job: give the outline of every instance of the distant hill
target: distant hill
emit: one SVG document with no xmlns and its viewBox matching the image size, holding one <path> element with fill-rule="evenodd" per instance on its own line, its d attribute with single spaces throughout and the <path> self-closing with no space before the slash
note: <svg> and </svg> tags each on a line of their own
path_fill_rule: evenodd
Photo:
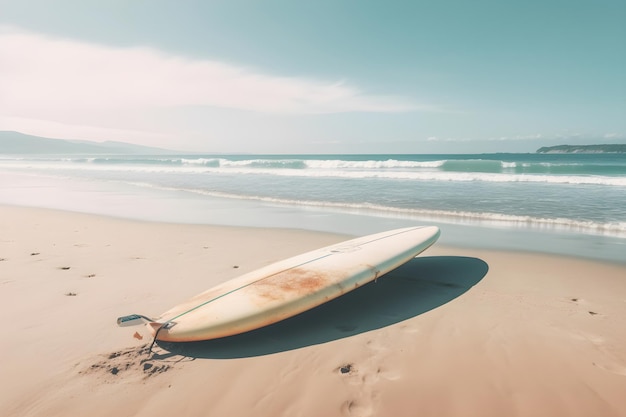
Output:
<svg viewBox="0 0 626 417">
<path fill-rule="evenodd" d="M 601 144 L 599 145 L 563 145 L 544 147 L 537 150 L 536 153 L 626 153 L 626 144 Z"/>
<path fill-rule="evenodd" d="M 109 141 L 101 142 L 94 142 L 78 140 L 68 140 L 47 138 L 23 134 L 18 132 L 10 131 L 0 131 L 0 154 L 114 154 L 167 154 L 178 153 L 175 151 L 159 148 L 136 145 L 122 142 Z"/>
</svg>

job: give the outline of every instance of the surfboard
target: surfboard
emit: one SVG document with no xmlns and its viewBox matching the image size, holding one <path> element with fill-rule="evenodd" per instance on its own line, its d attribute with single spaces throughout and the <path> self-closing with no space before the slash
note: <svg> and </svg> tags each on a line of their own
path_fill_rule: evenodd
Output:
<svg viewBox="0 0 626 417">
<path fill-rule="evenodd" d="M 374 280 L 409 261 L 436 242 L 441 231 L 435 226 L 424 226 L 391 230 L 353 239 L 309 252 L 277 262 L 218 285 L 167 311 L 154 319 L 137 314 L 118 318 L 118 325 L 131 325 L 140 320 L 146 321 L 156 341 L 183 342 L 207 340 L 239 334 L 275 323 L 316 307 Z"/>
</svg>

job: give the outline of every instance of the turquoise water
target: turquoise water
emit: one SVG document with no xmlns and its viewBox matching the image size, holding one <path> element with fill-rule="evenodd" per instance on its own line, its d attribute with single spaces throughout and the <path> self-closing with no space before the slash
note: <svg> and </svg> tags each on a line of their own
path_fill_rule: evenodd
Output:
<svg viewBox="0 0 626 417">
<path fill-rule="evenodd" d="M 304 228 L 358 234 L 398 225 L 424 223 L 440 225 L 448 243 L 489 247 L 520 248 L 622 261 L 626 258 L 626 154 L 481 154 L 477 155 L 183 155 L 161 156 L 94 156 L 0 157 L 0 202 L 48 206 L 157 220 Z M 88 196 L 93 201 L 106 200 L 90 208 Z M 130 215 L 139 206 L 145 211 Z M 167 213 L 153 218 L 154 213 Z"/>
</svg>

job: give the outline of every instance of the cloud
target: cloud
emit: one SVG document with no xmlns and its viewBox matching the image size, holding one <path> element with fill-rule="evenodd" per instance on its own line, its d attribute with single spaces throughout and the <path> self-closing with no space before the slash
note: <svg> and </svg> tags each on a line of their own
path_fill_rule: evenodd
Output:
<svg viewBox="0 0 626 417">
<path fill-rule="evenodd" d="M 428 142 L 510 142 L 526 142 L 530 143 L 543 142 L 552 142 L 556 141 L 578 143 L 576 142 L 584 143 L 588 142 L 595 143 L 604 139 L 615 141 L 625 139 L 626 135 L 617 133 L 606 133 L 602 134 L 594 133 L 583 133 L 561 132 L 559 133 L 540 133 L 513 135 L 509 136 L 475 137 L 444 137 L 431 136 L 424 139 Z"/>
<path fill-rule="evenodd" d="M 431 136 L 426 138 L 427 143 L 428 142 L 465 142 L 473 140 L 469 138 L 458 138 L 450 137 L 444 138 L 435 136 Z"/>
<path fill-rule="evenodd" d="M 38 136 L 53 138 L 89 140 L 97 141 L 108 140 L 121 140 L 133 143 L 160 146 L 165 146 L 175 138 L 175 135 L 148 129 L 138 130 L 119 128 L 113 128 L 81 124 L 77 123 L 65 123 L 42 119 L 35 119 L 0 115 L 0 130 L 11 130 Z"/>
<path fill-rule="evenodd" d="M 69 111 L 78 114 L 100 110 L 124 112 L 128 109 L 167 107 L 206 106 L 269 113 L 294 114 L 317 114 L 347 112 L 403 112 L 430 109 L 406 98 L 381 95 L 371 95 L 345 83 L 294 77 L 277 76 L 244 67 L 212 60 L 190 58 L 169 54 L 149 47 L 114 47 L 52 37 L 8 27 L 0 27 L 0 112 L 10 116 L 57 119 L 67 116 Z"/>
<path fill-rule="evenodd" d="M 603 136 L 604 139 L 611 139 L 611 140 L 615 139 L 622 140 L 626 139 L 626 134 L 621 134 L 614 132 L 608 132 L 610 133 L 605 133 Z"/>
</svg>

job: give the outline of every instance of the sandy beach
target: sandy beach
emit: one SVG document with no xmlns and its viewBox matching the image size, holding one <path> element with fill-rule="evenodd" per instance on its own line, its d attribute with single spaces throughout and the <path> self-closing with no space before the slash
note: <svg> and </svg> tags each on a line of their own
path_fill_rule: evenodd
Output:
<svg viewBox="0 0 626 417">
<path fill-rule="evenodd" d="M 306 231 L 140 222 L 44 209 L 0 206 L 0 314 L 2 318 L 0 409 L 1 416 L 252 416 L 626 416 L 626 265 L 538 254 L 445 247 L 437 244 L 412 261 L 384 277 L 330 303 L 268 328 L 221 340 L 181 345 L 160 345 L 149 355 L 150 334 L 143 326 L 118 328 L 115 319 L 130 312 L 155 316 L 211 286 L 286 257 L 353 237 Z"/>
</svg>

